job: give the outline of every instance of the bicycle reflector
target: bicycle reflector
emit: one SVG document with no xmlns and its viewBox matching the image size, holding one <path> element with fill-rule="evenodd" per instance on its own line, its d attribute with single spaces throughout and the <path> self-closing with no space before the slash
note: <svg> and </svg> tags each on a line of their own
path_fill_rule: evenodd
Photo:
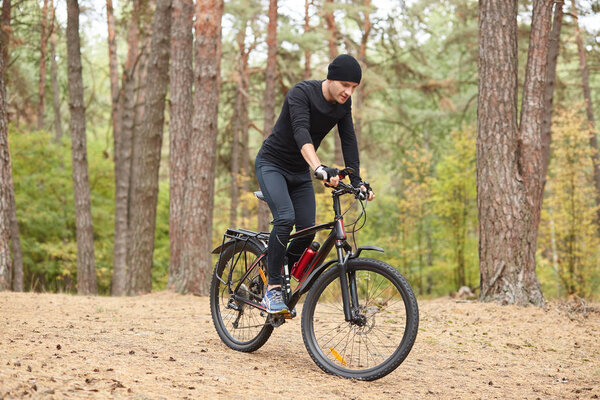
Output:
<svg viewBox="0 0 600 400">
<path fill-rule="evenodd" d="M 344 365 L 347 365 L 346 361 L 343 358 L 336 350 L 331 347 L 329 349 L 334 357 L 341 363 Z"/>
</svg>

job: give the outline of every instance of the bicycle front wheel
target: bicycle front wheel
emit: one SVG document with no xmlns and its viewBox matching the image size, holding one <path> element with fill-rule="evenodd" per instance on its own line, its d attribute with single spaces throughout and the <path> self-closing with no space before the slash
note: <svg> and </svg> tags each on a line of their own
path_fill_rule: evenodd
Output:
<svg viewBox="0 0 600 400">
<path fill-rule="evenodd" d="M 418 328 L 418 305 L 410 284 L 400 273 L 391 266 L 379 260 L 364 258 L 348 260 L 347 268 L 349 281 L 355 280 L 358 298 L 354 313 L 359 316 L 351 323 L 345 320 L 341 291 L 339 281 L 339 265 L 328 270 L 320 277 L 308 294 L 303 310 L 302 319 L 302 332 L 305 345 L 314 362 L 326 372 L 347 378 L 363 380 L 373 380 L 381 378 L 396 369 L 408 355 L 415 341 Z"/>
</svg>

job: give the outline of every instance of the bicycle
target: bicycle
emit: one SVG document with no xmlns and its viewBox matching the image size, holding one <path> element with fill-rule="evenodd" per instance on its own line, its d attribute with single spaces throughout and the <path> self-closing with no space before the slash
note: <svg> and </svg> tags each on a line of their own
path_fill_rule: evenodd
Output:
<svg viewBox="0 0 600 400">
<path fill-rule="evenodd" d="M 362 212 L 354 224 L 364 215 L 366 221 L 366 209 L 362 200 L 364 192 L 341 181 L 332 191 L 334 221 L 314 226 L 291 234 L 289 240 L 328 229 L 330 233 L 298 279 L 298 286 L 291 291 L 289 267 L 285 265 L 283 269 L 284 282 L 282 289 L 284 300 L 292 312 L 288 314 L 268 314 L 260 303 L 267 287 L 267 273 L 266 258 L 269 233 L 227 228 L 222 243 L 211 253 L 219 255 L 211 281 L 210 301 L 213 323 L 221 339 L 229 347 L 240 352 L 254 352 L 267 342 L 274 329 L 295 316 L 295 307 L 303 294 L 308 293 L 302 309 L 301 327 L 304 344 L 313 361 L 325 372 L 347 378 L 362 380 L 376 380 L 392 372 L 406 359 L 416 339 L 419 319 L 417 302 L 410 284 L 395 268 L 377 259 L 359 257 L 363 251 L 384 251 L 376 246 L 353 247 L 348 243 L 339 198 L 347 194 L 354 196 L 362 206 Z M 334 247 L 338 256 L 334 259 L 323 262 Z M 339 174 L 341 179 L 353 171 L 346 169 Z M 259 199 L 264 200 L 261 192 L 254 192 Z"/>
</svg>

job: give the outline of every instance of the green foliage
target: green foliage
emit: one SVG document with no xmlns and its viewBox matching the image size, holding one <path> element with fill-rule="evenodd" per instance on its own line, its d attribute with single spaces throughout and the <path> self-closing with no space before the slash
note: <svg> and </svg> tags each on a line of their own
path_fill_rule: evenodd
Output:
<svg viewBox="0 0 600 400">
<path fill-rule="evenodd" d="M 600 260 L 600 241 L 596 219 L 596 210 L 591 153 L 587 126 L 587 122 L 575 107 L 571 109 L 561 110 L 553 120 L 553 158 L 550 164 L 548 181 L 546 187 L 546 198 L 540 226 L 539 250 L 540 270 L 544 278 L 542 283 L 546 292 L 554 296 L 571 295 L 582 297 L 591 297 L 597 290 L 600 285 L 600 272 L 597 267 Z"/>
</svg>

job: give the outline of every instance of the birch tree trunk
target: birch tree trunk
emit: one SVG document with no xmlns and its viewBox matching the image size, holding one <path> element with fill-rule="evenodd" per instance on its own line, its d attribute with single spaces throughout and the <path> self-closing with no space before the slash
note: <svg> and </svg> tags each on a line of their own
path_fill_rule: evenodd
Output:
<svg viewBox="0 0 600 400">
<path fill-rule="evenodd" d="M 520 128 L 517 124 L 517 2 L 513 0 L 492 1 L 482 0 L 479 4 L 479 76 L 477 170 L 480 241 L 481 300 L 523 305 L 532 304 L 542 306 L 544 301 L 535 271 L 535 257 L 537 234 L 542 198 L 541 128 L 543 112 L 549 36 L 552 12 L 552 0 L 534 0 L 530 44 L 526 69 Z"/>
<path fill-rule="evenodd" d="M 146 87 L 145 95 L 144 120 L 143 129 L 136 133 L 140 138 L 140 145 L 136 152 L 132 177 L 133 189 L 133 197 L 132 202 L 135 206 L 131 208 L 131 258 L 129 272 L 129 294 L 149 293 L 152 288 L 152 271 L 156 218 L 156 210 L 158 195 L 158 178 L 163 134 L 165 103 L 166 94 L 169 82 L 169 68 L 172 4 L 172 0 L 157 0 L 153 23 L 151 47 L 149 57 L 146 81 L 152 83 Z"/>
<path fill-rule="evenodd" d="M 171 70 L 170 115 L 170 156 L 169 160 L 170 174 L 170 216 L 169 221 L 170 255 L 168 288 L 173 288 L 181 292 L 181 275 L 183 267 L 181 256 L 184 241 L 183 230 L 183 211 L 185 192 L 185 185 L 190 155 L 188 151 L 192 132 L 192 120 L 193 106 L 192 102 L 193 70 L 193 19 L 194 7 L 193 0 L 173 0 L 173 22 L 171 36 L 171 51 L 172 55 Z"/>
<path fill-rule="evenodd" d="M 79 6 L 77 0 L 67 0 L 67 46 L 68 60 L 69 104 L 71 116 L 70 126 L 72 142 L 72 157 L 76 222 L 77 254 L 77 285 L 79 294 L 97 294 L 93 235 L 87 155 L 85 109 L 83 94 L 83 88 L 79 28 Z"/>
<path fill-rule="evenodd" d="M 209 291 L 212 263 L 211 249 L 212 245 L 212 230 L 214 195 L 214 185 L 218 128 L 218 111 L 220 80 L 221 40 L 221 23 L 224 5 L 222 0 L 197 0 L 195 10 L 195 26 L 196 42 L 195 46 L 194 99 L 194 110 L 192 134 L 189 147 L 190 155 L 184 202 L 184 239 L 182 253 L 183 268 L 181 285 L 182 291 L 207 295 Z"/>
<path fill-rule="evenodd" d="M 268 14 L 269 20 L 267 30 L 267 45 L 268 49 L 267 58 L 267 64 L 265 72 L 264 114 L 263 135 L 264 140 L 270 135 L 274 125 L 275 119 L 275 84 L 277 77 L 277 21 L 278 17 L 277 10 L 277 0 L 270 0 Z M 258 231 L 268 231 L 269 227 L 268 223 L 270 213 L 267 205 L 261 201 L 258 206 L 259 213 L 258 226 Z"/>
</svg>

